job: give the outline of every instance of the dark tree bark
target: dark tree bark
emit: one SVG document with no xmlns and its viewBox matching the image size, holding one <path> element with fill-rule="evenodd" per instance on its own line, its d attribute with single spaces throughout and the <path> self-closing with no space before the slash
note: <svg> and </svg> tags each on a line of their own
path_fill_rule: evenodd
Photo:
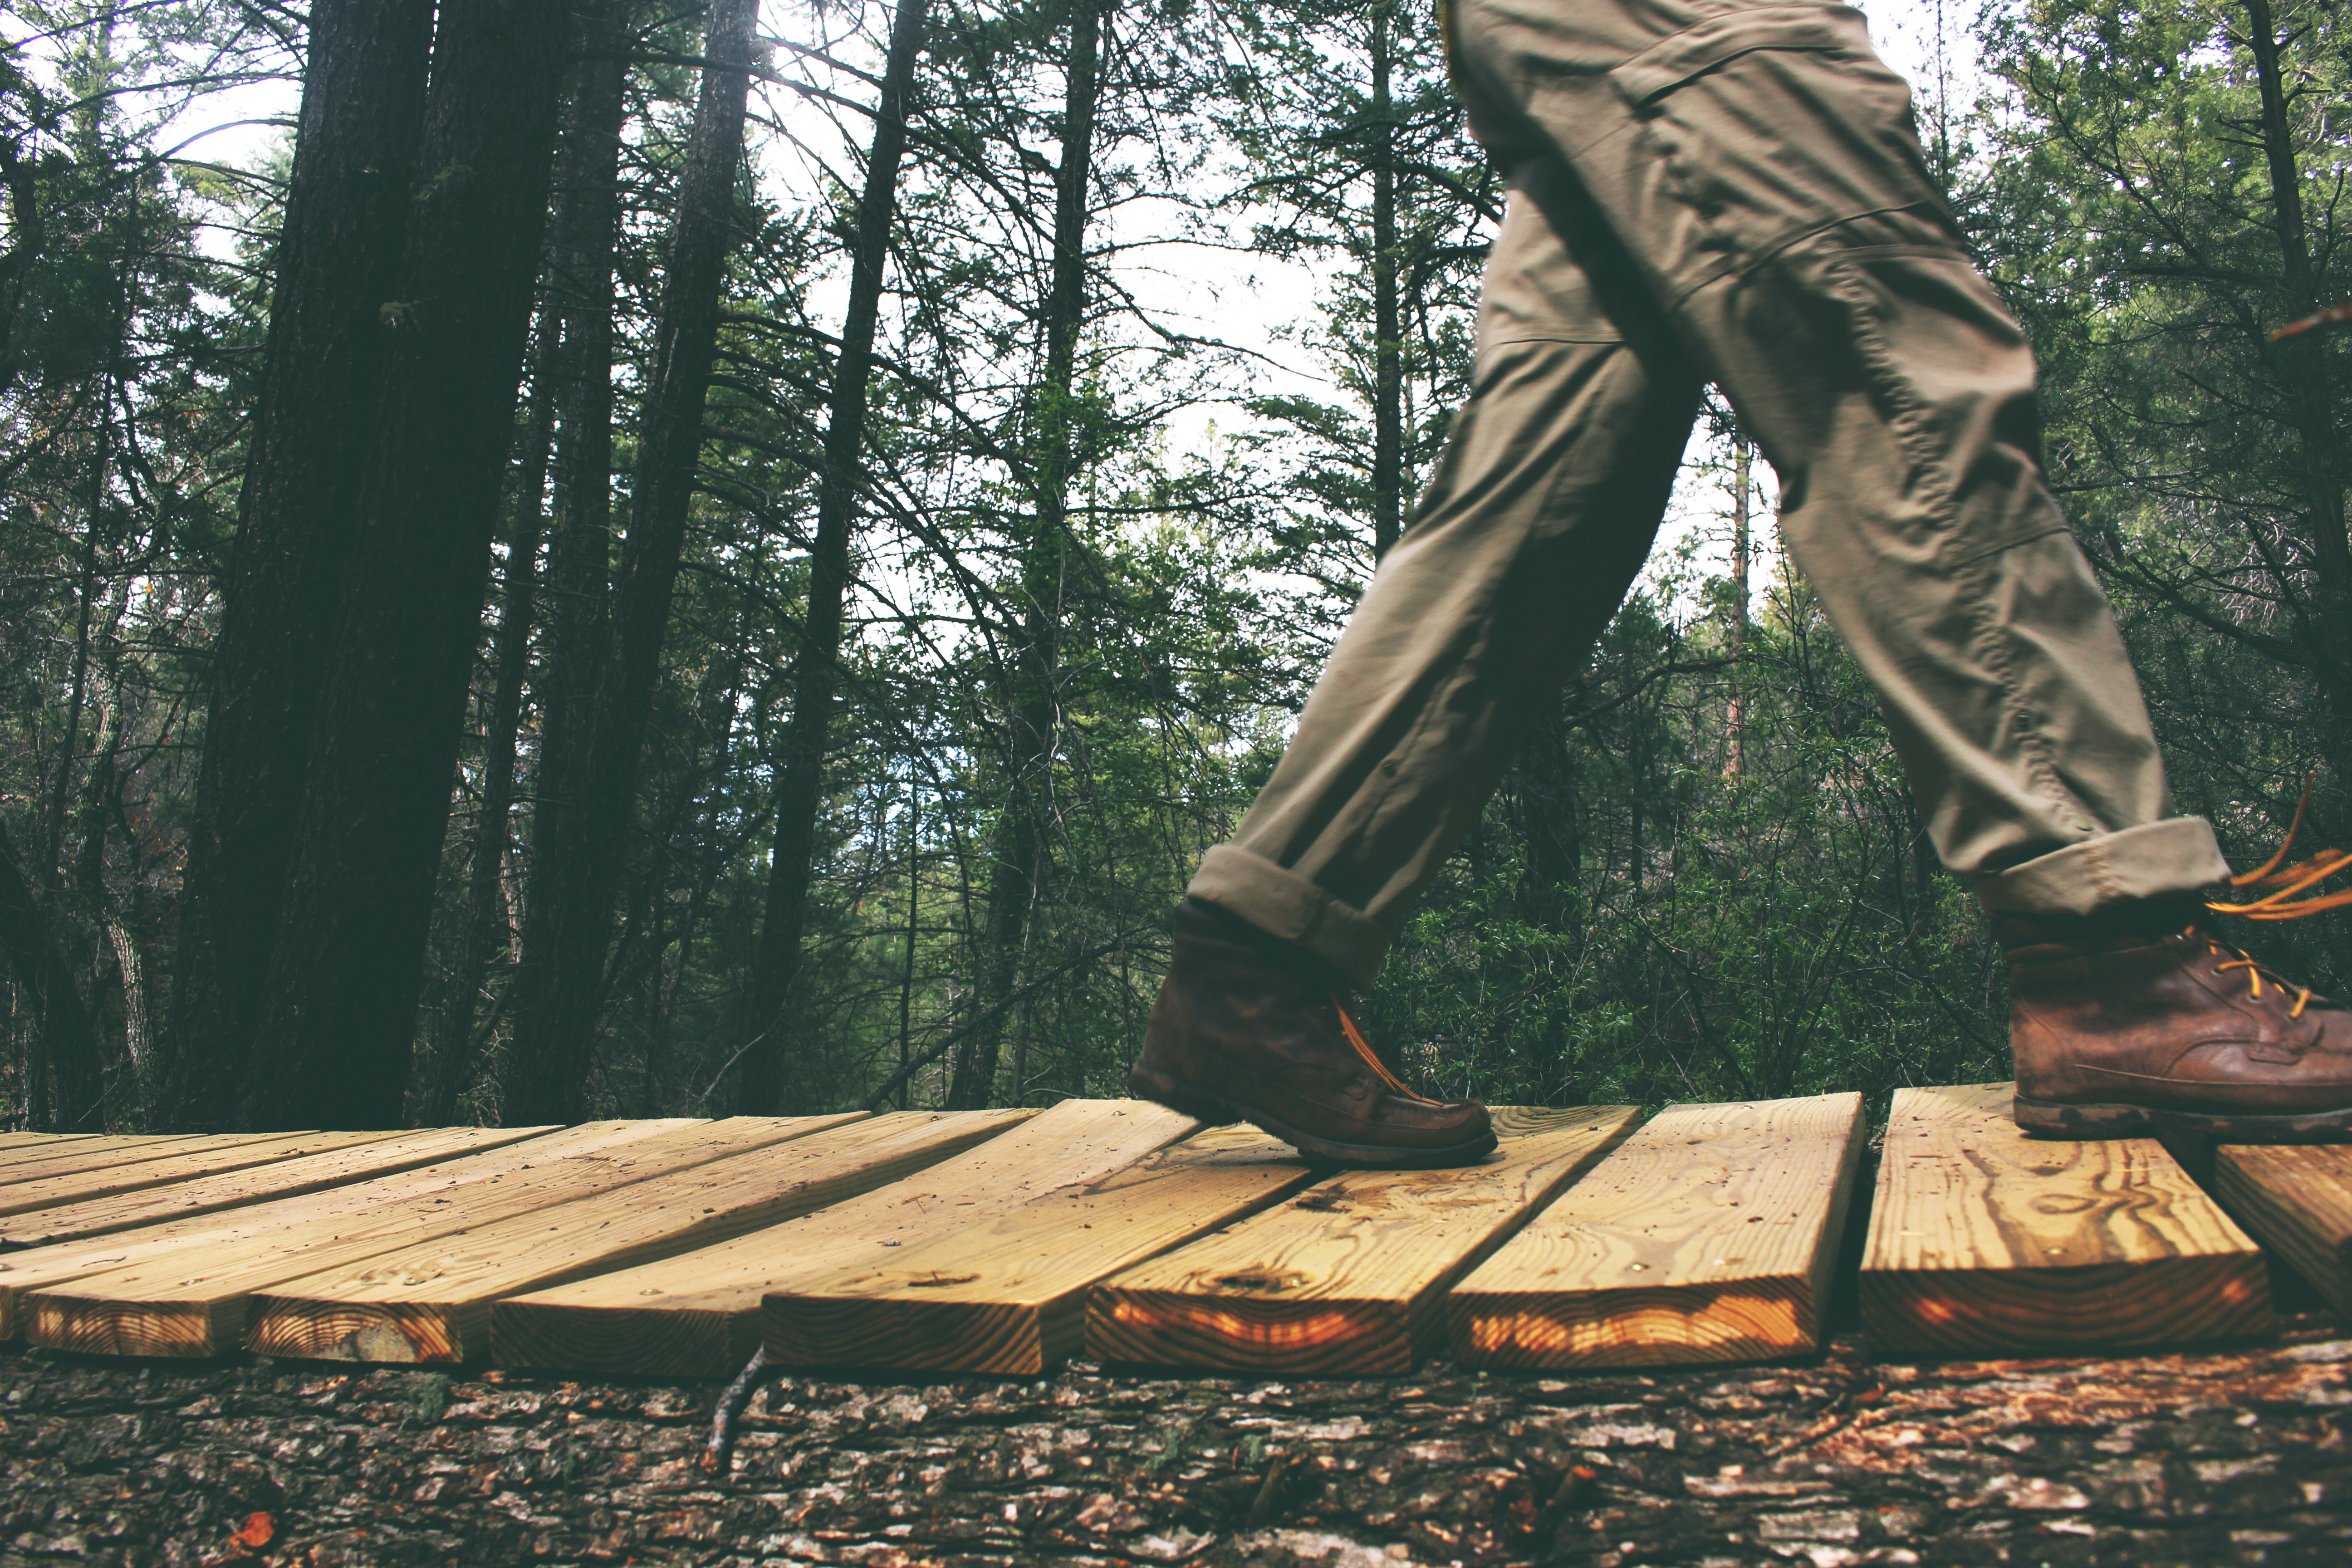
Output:
<svg viewBox="0 0 2352 1568">
<path fill-rule="evenodd" d="M 639 761 L 688 520 L 728 256 L 738 235 L 735 191 L 755 46 L 755 0 L 714 0 L 696 121 L 669 244 L 652 368 L 641 424 L 629 526 L 614 605 L 614 647 L 595 703 L 584 785 L 557 842 L 534 844 L 562 880 L 548 893 L 560 915 L 543 969 L 535 956 L 530 1010 L 518 1017 L 507 1104 L 510 1120 L 573 1120 L 584 1106 L 593 1036 Z"/>
<path fill-rule="evenodd" d="M 245 1078 L 290 859 L 319 688 L 340 616 L 343 569 L 390 333 L 380 311 L 397 296 L 402 236 L 421 130 L 433 13 L 431 0 L 320 0 L 310 7 L 310 52 L 264 359 L 211 673 L 208 715 L 191 821 L 159 1121 L 178 1128 L 229 1124 Z"/>
<path fill-rule="evenodd" d="M 62 944 L 5 829 L 0 829 L 0 946 L 20 987 L 41 1016 L 39 1037 L 31 1049 L 39 1056 L 42 1071 L 30 1074 L 26 1108 L 28 1121 L 37 1129 L 70 1131 L 103 1131 L 98 1114 L 103 1088 L 96 1032 Z M 54 1094 L 54 1111 L 48 1105 L 43 1084 Z"/>
<path fill-rule="evenodd" d="M 782 742 L 772 854 L 761 940 L 752 975 L 740 1107 L 748 1114 L 776 1114 L 784 1108 L 790 1002 L 801 954 L 835 697 L 852 530 L 857 501 L 887 242 L 896 210 L 897 176 L 905 148 L 909 90 L 928 15 L 928 0 L 899 0 L 894 17 L 863 190 L 856 212 L 849 298 L 830 394 L 808 601 L 794 668 L 793 709 Z"/>
<path fill-rule="evenodd" d="M 609 605 L 612 571 L 613 368 L 621 135 L 625 117 L 625 55 L 615 13 L 609 7 L 593 23 L 599 34 L 583 67 L 573 142 L 566 164 L 563 230 L 555 247 L 553 285 L 562 301 L 564 350 L 555 374 L 562 386 L 561 437 L 555 471 L 555 524 L 549 552 L 545 650 L 537 689 L 541 721 L 532 795 L 532 854 L 526 885 L 520 963 L 505 994 L 518 1051 L 530 1051 L 546 1019 L 565 921 L 578 916 L 565 900 L 581 847 L 575 832 L 588 771 L 596 691 L 611 651 Z"/>
<path fill-rule="evenodd" d="M 382 308 L 391 349 L 352 539 L 344 620 L 319 707 L 293 870 L 273 946 L 266 1007 L 237 1119 L 250 1127 L 395 1125 L 409 1065 L 433 889 L 450 805 L 450 784 L 487 584 L 492 535 L 541 247 L 570 6 L 562 0 L 446 0 L 439 11 L 423 153 L 398 293 Z"/>
<path fill-rule="evenodd" d="M 524 438 L 504 567 L 499 620 L 492 644 L 492 684 L 484 721 L 481 794 L 468 856 L 468 880 L 457 954 L 451 967 L 437 1026 L 431 1072 L 420 1099 L 417 1121 L 421 1126 L 450 1125 L 475 1058 L 477 999 L 493 952 L 507 937 L 500 894 L 513 799 L 518 740 L 536 593 L 538 548 L 543 532 L 544 501 L 556 393 L 552 383 L 562 321 L 551 279 L 541 312 L 532 376 L 531 415 Z"/>
<path fill-rule="evenodd" d="M 2280 356 L 2290 421 L 2298 435 L 2312 560 L 2326 605 L 2308 624 L 2315 668 L 2337 721 L 2337 738 L 2332 747 L 2340 780 L 2352 762 L 2352 745 L 2340 737 L 2352 731 L 2352 539 L 2348 539 L 2335 393 L 2320 334 L 2305 334 L 2273 349 Z M 2260 98 L 2262 137 L 2290 308 L 2295 316 L 2308 315 L 2318 304 L 2318 281 L 2307 232 L 2299 173 L 2270 0 L 2245 0 Z"/>
<path fill-rule="evenodd" d="M 1392 95 L 1391 0 L 1375 0 L 1372 9 L 1370 54 L 1372 82 L 1372 118 L 1369 148 L 1373 184 L 1374 380 L 1374 441 L 1372 478 L 1375 554 L 1383 558 L 1401 535 L 1403 511 L 1402 438 L 1402 327 L 1400 300 L 1395 142 Z"/>
<path fill-rule="evenodd" d="M 1056 691 L 1073 431 L 1072 408 L 1076 348 L 1086 311 L 1086 229 L 1099 92 L 1099 56 L 1103 26 L 1113 6 L 1109 0 L 1081 0 L 1073 16 L 1058 165 L 1051 279 L 1044 314 L 1045 363 L 1037 395 L 1035 455 L 1033 459 L 1035 518 L 1024 559 L 1024 624 L 1008 707 L 1008 785 L 987 910 L 984 985 L 977 1014 L 992 1021 L 970 1032 L 957 1054 L 949 1096 L 952 1109 L 985 1106 L 993 1094 L 1005 1008 L 1019 984 L 1044 856 L 1038 797 L 1052 765 L 1058 716 Z"/>
</svg>

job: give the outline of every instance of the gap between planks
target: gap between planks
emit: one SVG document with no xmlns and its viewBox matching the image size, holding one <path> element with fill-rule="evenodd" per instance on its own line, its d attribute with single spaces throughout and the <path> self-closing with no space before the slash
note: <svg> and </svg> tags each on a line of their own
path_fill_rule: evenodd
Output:
<svg viewBox="0 0 2352 1568">
<path fill-rule="evenodd" d="M 1050 1371 L 1080 1347 L 1087 1293 L 1103 1278 L 1265 1206 L 1314 1180 L 1314 1173 L 1287 1145 L 1251 1128 L 1215 1128 L 1101 1178 L 1063 1189 L 896 1254 L 768 1291 L 762 1305 L 763 1345 L 771 1361 L 792 1365 L 831 1364 L 1020 1375 Z"/>
<path fill-rule="evenodd" d="M 2156 1139 L 2069 1141 L 2028 1138 L 2012 1121 L 2011 1083 L 1898 1089 L 1894 1098 L 1859 1288 L 1864 1325 L 1874 1349 L 1889 1352 L 1970 1352 L 2142 1347 L 2269 1333 L 2273 1325 L 2266 1267 L 2259 1249 Z"/>
<path fill-rule="evenodd" d="M 1199 1121 L 1148 1101 L 1073 1099 L 921 1174 L 794 1221 L 663 1261 L 500 1301 L 492 1310 L 492 1358 L 500 1364 L 678 1377 L 730 1377 L 760 1348 L 761 1295 L 803 1279 L 824 1278 L 858 1262 L 880 1263 L 934 1238 L 961 1235 L 1047 1192 L 1105 1177 L 1199 1131 Z"/>
<path fill-rule="evenodd" d="M 325 1190 L 490 1150 L 555 1131 L 553 1127 L 455 1128 L 422 1131 L 186 1182 L 142 1188 L 0 1219 L 0 1250 L 48 1247 Z"/>
<path fill-rule="evenodd" d="M 628 1124 L 556 1158 L 518 1166 L 446 1193 L 344 1213 L 230 1242 L 207 1243 L 202 1237 L 142 1262 L 22 1292 L 16 1326 L 30 1342 L 53 1349 L 114 1354 L 208 1356 L 241 1346 L 252 1294 L 284 1281 L 403 1248 L 423 1240 L 635 1183 L 863 1118 L 859 1115 L 805 1118 L 736 1118 L 635 1135 Z M 321 1194 L 330 1199 L 367 1191 L 370 1183 Z"/>
<path fill-rule="evenodd" d="M 31 1168 L 23 1177 L 0 1186 L 0 1216 L 22 1215 L 118 1194 L 170 1185 L 327 1152 L 377 1142 L 400 1135 L 396 1129 L 359 1131 L 317 1131 L 194 1139 L 168 1150 L 158 1145 L 117 1155 L 71 1155 Z"/>
<path fill-rule="evenodd" d="M 1430 1171 L 1354 1171 L 1334 1175 L 1270 1209 L 1126 1271 L 1094 1289 L 1085 1339 L 1088 1356 L 1105 1362 L 1205 1366 L 1284 1376 L 1403 1373 L 1444 1340 L 1444 1302 L 1447 1289 L 1621 1142 L 1640 1119 L 1638 1107 L 1606 1107 L 1558 1110 L 1499 1106 L 1492 1110 L 1500 1147 L 1476 1165 Z"/>
<path fill-rule="evenodd" d="M 1555 1369 L 1768 1359 L 1817 1349 L 1836 1251 L 1864 1140 L 1862 1096 L 1851 1093 L 1771 1101 L 1667 1107 L 1455 1288 L 1446 1304 L 1454 1355 L 1466 1366 Z"/>
<path fill-rule="evenodd" d="M 897 1112 L 722 1159 L 608 1193 L 523 1214 L 366 1259 L 355 1267 L 306 1275 L 256 1293 L 247 1347 L 270 1355 L 382 1363 L 456 1363 L 488 1352 L 491 1306 L 501 1298 L 624 1268 L 788 1220 L 905 1177 L 994 1135 L 1034 1113 L 1015 1110 L 961 1112 Z"/>
</svg>

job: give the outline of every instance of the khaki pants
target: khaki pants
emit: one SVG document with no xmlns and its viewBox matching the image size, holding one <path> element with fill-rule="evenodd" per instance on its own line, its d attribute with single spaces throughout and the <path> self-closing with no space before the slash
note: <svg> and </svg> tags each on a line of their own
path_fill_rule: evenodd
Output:
<svg viewBox="0 0 2352 1568">
<path fill-rule="evenodd" d="M 1779 475 L 1787 545 L 1871 679 L 1938 853 L 1990 908 L 2086 913 L 2120 900 L 2197 889 L 2228 874 L 2208 824 L 2175 816 L 2144 703 L 2103 594 L 2044 484 L 2039 461 L 2033 361 L 2017 326 L 1967 257 L 1925 170 L 1904 82 L 1874 56 L 1860 12 L 1831 4 L 1729 5 L 1716 0 L 1459 0 L 1451 37 L 1474 132 L 1510 172 L 1508 210 L 1486 277 L 1474 389 L 1412 524 L 1379 569 L 1303 714 L 1293 744 L 1232 842 L 1210 851 L 1189 890 L 1314 952 L 1368 986 L 1405 913 L 1468 829 L 1528 730 L 1620 603 L 1650 549 L 1706 380 L 1719 385 Z"/>
</svg>

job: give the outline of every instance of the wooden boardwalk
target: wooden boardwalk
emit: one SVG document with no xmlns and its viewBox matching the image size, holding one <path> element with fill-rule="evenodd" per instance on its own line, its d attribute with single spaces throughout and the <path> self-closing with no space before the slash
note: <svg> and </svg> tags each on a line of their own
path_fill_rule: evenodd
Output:
<svg viewBox="0 0 2352 1568">
<path fill-rule="evenodd" d="M 2251 1340 L 2271 1331 L 2270 1260 L 2303 1271 L 2337 1307 L 2352 1310 L 2352 1148 L 2221 1149 L 2210 1194 L 2155 1141 L 2052 1143 L 2017 1132 L 2000 1084 L 1898 1090 L 1874 1183 L 1857 1180 L 1869 1131 L 1860 1096 L 1638 1109 L 1497 1110 L 1501 1148 L 1476 1166 L 1441 1172 L 1327 1173 L 1248 1127 L 1212 1129 L 1146 1102 L 1066 1100 L 1050 1110 L 606 1122 L 573 1127 L 158 1137 L 0 1133 L 0 1339 L 100 1355 L 203 1357 L 240 1350 L 311 1360 L 507 1365 L 577 1373 L 723 1378 L 757 1349 L 787 1364 L 1034 1375 L 1082 1351 L 1097 1361 L 1304 1376 L 1403 1373 L 1443 1347 L 1467 1367 L 1564 1369 L 1767 1360 L 1814 1351 L 1842 1245 L 1857 1235 L 1864 1331 L 1882 1353 L 1973 1354 Z"/>
</svg>

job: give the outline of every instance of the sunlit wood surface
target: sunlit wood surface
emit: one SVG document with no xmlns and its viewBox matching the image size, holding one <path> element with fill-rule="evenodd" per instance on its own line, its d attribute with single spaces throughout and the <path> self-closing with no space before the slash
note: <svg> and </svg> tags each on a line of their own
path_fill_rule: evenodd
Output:
<svg viewBox="0 0 2352 1568">
<path fill-rule="evenodd" d="M 2158 1345 L 2268 1332 L 2273 1323 L 2267 1274 L 2259 1248 L 2155 1139 L 2063 1141 L 2027 1138 L 2010 1118 L 2012 1085 L 2004 1083 L 1896 1090 L 1886 1135 L 1860 1283 L 1864 1326 L 1874 1346 L 1888 1351 L 1971 1352 Z"/>
</svg>

